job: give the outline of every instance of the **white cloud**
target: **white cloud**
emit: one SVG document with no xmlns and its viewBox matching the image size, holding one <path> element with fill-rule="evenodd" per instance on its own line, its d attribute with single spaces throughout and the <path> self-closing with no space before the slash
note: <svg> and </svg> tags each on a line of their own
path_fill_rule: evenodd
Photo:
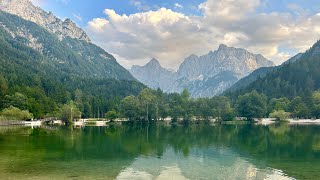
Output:
<svg viewBox="0 0 320 180">
<path fill-rule="evenodd" d="M 75 19 L 79 21 L 82 21 L 82 18 L 80 14 L 76 14 L 74 13 L 72 14 Z"/>
<path fill-rule="evenodd" d="M 109 52 L 113 54 L 120 59 L 120 63 L 128 67 L 134 64 L 143 64 L 154 57 L 160 60 L 163 65 L 170 68 L 177 68 L 184 58 L 191 54 L 196 54 L 201 55 L 217 48 L 220 43 L 224 43 L 230 46 L 240 47 L 245 48 L 254 53 L 260 53 L 268 58 L 280 63 L 287 59 L 291 54 L 281 51 L 282 48 L 290 49 L 290 52 L 300 52 L 305 50 L 313 44 L 320 36 L 320 15 L 308 15 L 304 13 L 281 13 L 277 12 L 265 13 L 259 13 L 255 10 L 264 4 L 258 0 L 208 0 L 198 6 L 203 13 L 201 16 L 188 16 L 163 7 L 155 11 L 147 11 L 129 15 L 121 15 L 113 10 L 107 9 L 104 11 L 106 18 L 95 18 L 88 23 L 87 29 L 93 40 Z M 292 5 L 291 8 L 300 9 Z"/>
<path fill-rule="evenodd" d="M 90 29 L 88 30 L 91 30 L 92 33 L 102 33 L 104 32 L 104 28 L 108 23 L 109 25 L 109 21 L 105 19 L 100 18 L 96 18 L 92 20 L 88 23 Z"/>
<path fill-rule="evenodd" d="M 203 33 L 199 28 L 199 23 L 197 20 L 165 8 L 162 8 L 156 11 L 151 11 L 129 15 L 118 15 L 115 11 L 108 9 L 105 10 L 105 14 L 107 15 L 107 19 L 95 19 L 89 22 L 88 27 L 88 31 L 99 45 L 105 48 L 108 52 L 120 55 L 127 60 L 134 59 L 138 59 L 146 61 L 154 57 L 162 60 L 163 63 L 168 66 L 177 66 L 177 60 L 182 61 L 184 57 L 182 55 L 189 54 L 196 49 L 201 49 L 206 42 L 198 41 L 194 41 L 199 35 Z M 134 61 L 130 64 L 136 64 Z M 190 44 L 187 48 L 186 44 Z M 199 34 L 193 33 L 198 32 Z"/>
<path fill-rule="evenodd" d="M 175 8 L 179 8 L 182 9 L 183 7 L 181 4 L 177 3 L 174 4 Z"/>
<path fill-rule="evenodd" d="M 147 11 L 151 9 L 147 4 L 141 1 L 137 0 L 130 0 L 130 4 L 136 7 L 138 10 L 143 11 Z"/>
<path fill-rule="evenodd" d="M 220 19 L 225 21 L 226 20 L 230 21 L 233 20 L 238 20 L 244 17 L 246 14 L 254 11 L 256 7 L 260 5 L 260 0 L 208 0 L 198 6 L 200 10 L 201 8 L 204 12 L 204 16 L 212 18 L 218 20 Z"/>
</svg>

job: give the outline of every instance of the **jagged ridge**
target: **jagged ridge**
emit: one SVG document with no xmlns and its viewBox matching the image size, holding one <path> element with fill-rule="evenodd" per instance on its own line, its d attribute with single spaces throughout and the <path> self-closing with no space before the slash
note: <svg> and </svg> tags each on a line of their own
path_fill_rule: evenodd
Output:
<svg viewBox="0 0 320 180">
<path fill-rule="evenodd" d="M 65 37 L 69 37 L 90 42 L 90 39 L 84 31 L 80 28 L 76 26 L 76 24 L 69 19 L 63 21 L 58 18 L 50 12 L 48 13 L 40 8 L 35 6 L 28 0 L 1 0 L 0 5 L 0 10 L 5 11 L 5 12 L 19 16 L 25 19 L 36 23 L 50 31 L 54 33 L 58 36 L 60 40 L 64 39 Z"/>
<path fill-rule="evenodd" d="M 171 72 L 161 67 L 158 61 L 152 60 L 144 66 L 133 66 L 131 73 L 139 80 L 150 87 L 155 88 L 160 88 L 167 92 L 182 92 L 184 88 L 188 89 L 193 97 L 211 97 L 222 93 L 240 79 L 246 76 L 256 69 L 263 67 L 273 66 L 275 64 L 260 55 L 253 54 L 243 49 L 230 47 L 221 44 L 217 50 L 213 52 L 211 50 L 208 54 L 201 56 L 191 55 L 184 60 L 176 73 Z"/>
</svg>

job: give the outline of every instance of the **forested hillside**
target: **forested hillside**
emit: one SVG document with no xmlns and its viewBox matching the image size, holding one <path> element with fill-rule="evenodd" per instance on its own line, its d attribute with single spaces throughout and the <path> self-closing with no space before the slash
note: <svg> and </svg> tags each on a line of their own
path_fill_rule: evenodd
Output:
<svg viewBox="0 0 320 180">
<path fill-rule="evenodd" d="M 36 24 L 13 15 L 2 12 L 0 12 L 0 80 L 1 84 L 0 88 L 0 109 L 12 106 L 28 110 L 33 113 L 35 117 L 40 117 L 54 113 L 64 104 L 68 103 L 73 100 L 82 112 L 83 117 L 91 117 L 98 116 L 98 108 L 102 112 L 107 110 L 116 104 L 114 102 L 128 95 L 134 94 L 138 94 L 144 86 L 133 78 L 130 73 L 117 63 L 113 57 L 100 48 L 88 42 L 70 38 L 59 40 L 57 36 Z"/>
<path fill-rule="evenodd" d="M 261 76 L 257 77 L 257 79 L 242 89 L 235 90 L 232 92 L 227 93 L 227 95 L 235 98 L 239 95 L 255 90 L 266 95 L 269 98 L 276 98 L 283 97 L 292 98 L 298 96 L 305 97 L 309 95 L 314 91 L 320 89 L 320 69 L 319 71 L 320 63 L 320 41 L 313 45 L 310 49 L 300 56 L 298 61 L 290 61 L 277 68 L 273 68 L 272 70 L 268 70 Z"/>
<path fill-rule="evenodd" d="M 288 60 L 286 61 L 282 64 L 278 66 L 270 67 L 263 67 L 256 70 L 247 76 L 241 79 L 237 82 L 224 93 L 224 94 L 229 93 L 246 88 L 248 86 L 259 78 L 263 78 L 264 77 L 269 73 L 280 68 L 285 65 L 291 63 L 295 62 L 301 58 L 302 53 L 299 53 Z"/>
</svg>

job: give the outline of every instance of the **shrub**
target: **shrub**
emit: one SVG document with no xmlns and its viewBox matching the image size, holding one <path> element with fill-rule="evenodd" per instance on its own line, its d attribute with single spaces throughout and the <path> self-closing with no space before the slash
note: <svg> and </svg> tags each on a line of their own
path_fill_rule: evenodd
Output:
<svg viewBox="0 0 320 180">
<path fill-rule="evenodd" d="M 277 110 L 279 111 L 275 111 L 271 113 L 270 113 L 269 117 L 272 118 L 276 118 L 278 120 L 285 120 L 289 118 L 290 117 L 290 113 L 286 112 L 283 110 Z"/>
<path fill-rule="evenodd" d="M 3 119 L 8 120 L 24 120 L 33 119 L 33 114 L 26 110 L 21 110 L 18 108 L 11 106 L 10 107 L 5 109 L 1 111 L 0 115 L 1 117 L 0 119 L 5 120 Z"/>
</svg>

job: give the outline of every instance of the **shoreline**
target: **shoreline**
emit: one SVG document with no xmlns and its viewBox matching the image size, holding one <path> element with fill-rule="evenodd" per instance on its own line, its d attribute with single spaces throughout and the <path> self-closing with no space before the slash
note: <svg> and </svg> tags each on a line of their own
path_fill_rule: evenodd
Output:
<svg viewBox="0 0 320 180">
<path fill-rule="evenodd" d="M 271 125 L 277 123 L 287 123 L 290 125 L 320 125 L 320 119 L 292 119 L 283 120 L 279 121 L 274 118 L 264 118 L 260 119 L 254 119 L 253 123 L 257 125 L 262 125 L 266 126 Z M 42 121 L 12 121 L 9 120 L 5 121 L 0 121 L 0 126 L 16 126 L 20 125 L 29 126 L 40 126 L 44 124 Z M 106 126 L 111 121 L 104 120 L 100 120 L 98 121 L 75 121 L 73 125 L 76 126 Z M 200 122 L 214 124 L 247 124 L 251 122 L 249 121 L 244 120 L 222 121 L 214 121 L 216 122 L 209 121 L 209 122 L 202 120 L 193 120 L 188 122 L 192 124 L 194 123 L 196 124 Z M 166 120 L 161 120 L 157 121 L 151 121 L 148 123 L 153 123 L 162 122 L 168 124 L 181 124 L 183 121 L 174 122 Z M 114 123 L 122 123 L 126 122 L 137 123 L 141 121 L 134 121 L 124 120 L 122 121 L 114 121 Z M 140 122 L 147 123 L 147 121 L 146 121 L 142 121 Z M 64 124 L 59 124 L 62 125 Z"/>
<path fill-rule="evenodd" d="M 290 125 L 320 125 L 320 119 L 292 119 L 281 120 L 279 121 L 274 118 L 262 118 L 264 119 L 255 120 L 255 123 L 259 125 L 266 125 L 264 126 L 270 125 L 276 123 L 285 122 L 283 123 L 288 123 Z"/>
<path fill-rule="evenodd" d="M 316 125 L 320 125 L 320 119 L 288 119 L 287 122 L 288 120 L 289 124 L 294 124 L 292 125 L 297 124 L 302 124 L 306 125 L 311 124 Z"/>
</svg>

